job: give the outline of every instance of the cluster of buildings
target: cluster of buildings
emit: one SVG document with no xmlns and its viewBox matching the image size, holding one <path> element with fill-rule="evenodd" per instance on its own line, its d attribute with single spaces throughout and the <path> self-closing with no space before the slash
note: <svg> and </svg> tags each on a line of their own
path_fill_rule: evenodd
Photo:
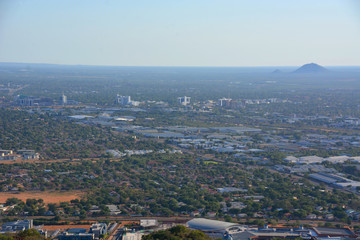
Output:
<svg viewBox="0 0 360 240">
<path fill-rule="evenodd" d="M 14 84 L 14 83 L 9 82 L 5 85 L 6 84 L 0 84 L 0 93 L 4 95 L 11 95 L 11 93 L 14 93 L 19 90 L 26 87 L 27 85 Z"/>
<path fill-rule="evenodd" d="M 348 161 L 356 163 L 360 163 L 360 156 L 355 156 L 353 157 L 349 156 L 344 155 L 340 156 L 334 156 L 325 158 L 316 156 L 305 156 L 297 158 L 298 157 L 290 156 L 286 157 L 284 160 L 291 163 L 300 164 L 310 164 L 321 163 L 326 161 L 332 163 L 343 163 Z"/>
<path fill-rule="evenodd" d="M 291 152 L 295 153 L 304 150 L 345 150 L 348 148 L 353 147 L 360 146 L 360 137 L 353 135 L 343 135 L 332 133 L 327 135 L 310 133 L 306 134 L 300 132 L 289 135 L 285 135 L 274 132 L 266 132 L 264 131 L 260 133 L 261 139 L 257 141 L 260 148 L 265 149 L 276 149 L 282 152 Z M 294 157 L 293 161 L 307 161 L 307 158 L 311 160 L 308 161 L 314 161 L 307 157 L 296 160 Z M 335 158 L 330 158 L 327 160 L 334 161 L 337 159 L 341 161 L 340 156 Z"/>
<path fill-rule="evenodd" d="M 117 94 L 115 98 L 115 104 L 118 104 L 124 106 L 134 106 L 136 107 L 145 102 L 143 102 L 135 101 L 131 100 L 131 96 L 125 96 L 118 94 Z M 191 97 L 183 96 L 177 98 L 177 103 L 182 105 L 185 106 L 189 105 L 191 100 Z M 168 104 L 164 102 L 146 101 L 148 103 L 154 103 L 157 105 L 164 106 L 164 107 L 168 105 Z"/>
<path fill-rule="evenodd" d="M 117 94 L 115 100 L 115 104 L 119 104 L 125 106 L 139 106 L 140 104 L 140 102 L 139 101 L 135 101 L 131 100 L 131 96 L 124 96 Z"/>
<path fill-rule="evenodd" d="M 360 182 L 349 179 L 344 177 L 343 174 L 332 168 L 326 167 L 320 163 L 327 162 L 334 164 L 343 163 L 348 162 L 351 167 L 358 169 L 360 161 L 360 157 L 358 156 L 353 157 L 344 155 L 345 156 L 337 156 L 329 157 L 325 158 L 316 156 L 306 156 L 300 157 L 288 156 L 283 160 L 289 163 L 296 164 L 288 166 L 282 165 L 276 165 L 272 168 L 280 172 L 293 173 L 302 176 L 306 173 L 310 173 L 309 176 L 313 179 L 318 181 L 323 182 L 337 188 L 345 188 L 352 191 L 357 192 L 360 188 Z"/>
<path fill-rule="evenodd" d="M 234 109 L 243 108 L 245 106 L 245 102 L 243 101 L 234 100 L 230 98 L 220 98 L 222 99 L 218 99 L 218 106 L 224 108 L 229 108 Z"/>
<path fill-rule="evenodd" d="M 98 239 L 105 236 L 108 232 L 112 232 L 115 228 L 117 224 L 115 222 L 115 226 L 110 226 L 109 231 L 108 229 L 108 225 L 104 223 L 95 223 L 91 225 L 90 229 L 82 228 L 72 228 L 62 232 L 58 234 L 56 238 L 60 240 L 89 240 Z"/>
<path fill-rule="evenodd" d="M 335 127 L 339 127 L 353 125 L 351 126 L 356 126 L 360 125 L 360 120 L 359 118 L 349 117 L 345 117 L 342 122 L 335 124 L 332 125 Z"/>
<path fill-rule="evenodd" d="M 26 160 L 35 159 L 35 160 L 39 159 L 40 156 L 39 153 L 36 153 L 35 150 L 18 150 L 16 153 L 12 150 L 0 150 L 0 160 Z"/>
<path fill-rule="evenodd" d="M 232 187 L 220 187 L 222 188 L 217 188 L 217 190 L 219 193 L 223 193 L 238 192 L 246 192 L 249 190 L 245 189 L 238 188 Z"/>
<path fill-rule="evenodd" d="M 288 100 L 282 100 L 277 98 L 259 99 L 246 99 L 234 100 L 230 98 L 224 98 L 220 98 L 217 102 L 218 106 L 226 108 L 230 108 L 235 109 L 244 107 L 247 104 L 251 105 L 254 104 L 262 104 L 281 103 L 288 102 Z"/>
<path fill-rule="evenodd" d="M 324 126 L 330 127 L 341 128 L 357 128 L 360 124 L 360 119 L 356 117 L 348 116 L 341 116 L 343 115 L 335 116 L 331 117 L 322 115 L 301 115 L 293 114 L 287 115 L 276 113 L 271 113 L 273 114 L 266 116 L 269 118 L 266 120 L 275 120 L 284 122 L 289 123 L 291 124 L 300 122 L 315 123 L 319 123 Z"/>
<path fill-rule="evenodd" d="M 352 147 L 360 146 L 360 137 L 353 135 L 340 135 L 336 133 L 323 134 L 309 133 L 299 133 L 297 139 L 291 135 L 284 135 L 277 133 L 258 130 L 254 133 L 259 133 L 260 139 L 253 141 L 251 134 L 243 135 L 242 132 L 250 132 L 247 130 L 243 131 L 228 127 L 226 129 L 216 128 L 210 128 L 170 127 L 144 127 L 136 124 L 132 124 L 135 120 L 144 121 L 150 121 L 154 119 L 142 119 L 131 116 L 114 117 L 106 116 L 103 114 L 96 117 L 88 115 L 77 115 L 70 117 L 78 120 L 82 120 L 86 124 L 98 124 L 112 127 L 119 131 L 128 132 L 152 138 L 159 138 L 186 139 L 180 144 L 191 147 L 192 146 L 201 148 L 210 149 L 214 147 L 214 151 L 234 153 L 238 150 L 257 149 L 265 150 L 269 149 L 289 153 L 296 153 L 305 150 L 319 149 L 328 150 L 343 150 Z M 227 139 L 229 143 L 222 146 L 217 146 L 219 139 Z M 233 140 L 238 140 L 241 136 L 240 143 L 236 148 L 236 141 L 232 145 Z M 303 158 L 295 161 L 305 162 L 307 158 Z M 118 110 L 109 109 L 107 112 L 112 113 Z M 94 109 L 98 113 L 102 109 Z M 329 158 L 330 161 L 335 161 L 335 159 Z M 211 143 L 210 139 L 214 139 Z M 131 108 L 126 109 L 131 111 Z"/>
<path fill-rule="evenodd" d="M 184 106 L 185 106 L 189 104 L 190 104 L 190 102 L 191 98 L 186 96 L 182 96 L 184 97 L 178 97 L 178 103 Z"/>
<path fill-rule="evenodd" d="M 345 188 L 354 192 L 357 192 L 360 188 L 360 182 L 349 179 L 344 177 L 343 174 L 332 168 L 327 167 L 320 164 L 326 161 L 334 164 L 339 163 L 343 163 L 347 162 L 351 163 L 347 166 L 351 166 L 358 170 L 360 161 L 360 157 L 338 156 L 324 158 L 316 156 L 306 156 L 298 158 L 293 156 L 287 156 L 284 160 L 290 163 L 295 163 L 295 165 L 288 166 L 282 165 L 276 165 L 272 168 L 280 172 L 293 173 L 302 176 L 306 173 L 310 173 L 309 176 L 313 179 L 318 181 L 323 182 L 337 188 Z"/>
<path fill-rule="evenodd" d="M 194 218 L 184 224 L 188 229 L 201 231 L 212 238 L 216 239 L 231 240 L 277 239 L 312 239 L 317 240 L 334 239 L 338 240 L 347 239 L 358 239 L 358 233 L 349 228 L 344 227 L 340 228 L 320 227 L 305 227 L 301 226 L 297 227 L 278 227 L 266 225 L 263 227 L 243 225 L 236 223 L 227 222 L 203 218 Z M 155 219 L 141 219 L 138 224 L 131 228 L 120 228 L 117 223 L 110 224 L 100 223 L 93 223 L 89 229 L 85 228 L 70 228 L 64 231 L 59 230 L 51 231 L 47 231 L 45 226 L 33 226 L 32 220 L 20 220 L 13 222 L 4 223 L 0 233 L 15 232 L 33 228 L 46 237 L 46 238 L 64 240 L 91 240 L 103 238 L 112 234 L 116 239 L 129 240 L 140 240 L 145 235 L 155 231 L 167 229 L 175 225 L 175 223 L 161 224 Z"/>
<path fill-rule="evenodd" d="M 141 240 L 143 236 L 157 230 L 164 230 L 174 225 L 170 224 L 161 224 L 155 219 L 141 219 L 139 223 L 139 227 L 123 231 L 121 238 L 123 240 Z"/>
<path fill-rule="evenodd" d="M 9 222 L 2 224 L 1 228 L 1 232 L 0 233 L 12 232 L 16 232 L 25 230 L 33 228 L 33 220 L 31 219 L 28 219 L 24 220 L 20 220 L 12 222 Z"/>
<path fill-rule="evenodd" d="M 316 227 L 304 228 L 306 227 L 301 226 L 297 228 L 287 227 L 271 227 L 267 225 L 263 227 L 252 227 L 235 223 L 233 223 L 201 218 L 196 218 L 187 222 L 187 226 L 191 229 L 201 231 L 213 238 L 228 240 L 239 240 L 262 239 L 320 239 L 318 240 L 325 239 L 355 239 L 359 236 L 354 231 L 348 228 L 338 228 Z"/>
<path fill-rule="evenodd" d="M 279 103 L 292 102 L 288 100 L 283 100 L 276 98 L 269 98 L 267 99 L 245 99 L 243 100 L 245 104 L 266 104 L 275 103 Z"/>
<path fill-rule="evenodd" d="M 121 152 L 117 150 L 106 150 L 106 153 L 108 153 L 112 155 L 113 157 L 118 158 L 126 156 L 137 155 L 143 155 L 147 154 L 154 153 L 154 151 L 152 150 L 126 150 L 123 152 Z M 182 153 L 182 151 L 180 150 L 172 149 L 174 150 L 165 149 L 167 150 L 162 149 L 157 151 L 155 153 L 161 154 L 168 153 L 172 154 L 177 153 Z"/>
<path fill-rule="evenodd" d="M 60 229 L 54 230 L 47 230 L 46 226 L 42 225 L 36 226 L 33 225 L 33 219 L 26 219 L 24 220 L 19 220 L 12 222 L 7 222 L 2 225 L 1 228 L 0 234 L 13 233 L 30 229 L 34 229 L 36 230 L 47 239 L 70 240 L 85 240 L 108 239 L 106 238 L 114 234 L 113 239 L 117 239 L 132 240 L 137 239 L 141 240 L 141 237 L 144 235 L 154 231 L 166 229 L 175 225 L 173 224 L 160 224 L 157 219 L 140 219 L 139 224 L 130 229 L 125 228 L 121 228 L 119 232 L 115 232 L 119 229 L 119 224 L 117 223 L 108 224 L 104 223 L 94 223 L 88 228 L 81 227 L 79 228 L 69 228 L 65 230 Z"/>
<path fill-rule="evenodd" d="M 23 107 L 29 107 L 40 106 L 38 107 L 45 106 L 64 105 L 76 105 L 79 103 L 77 102 L 72 100 L 68 100 L 67 96 L 63 94 L 62 94 L 58 100 L 55 100 L 51 98 L 47 97 L 36 97 L 32 96 L 18 95 L 14 97 L 14 101 L 15 105 Z"/>
<path fill-rule="evenodd" d="M 201 102 L 197 102 L 193 105 L 197 106 L 203 111 L 207 110 L 208 111 L 212 111 L 213 108 L 217 107 L 229 109 L 238 109 L 243 108 L 247 105 L 251 105 L 279 103 L 283 103 L 290 102 L 292 101 L 279 99 L 278 98 L 258 99 L 238 99 L 236 100 L 229 98 L 224 97 L 217 100 L 208 100 Z M 179 97 L 178 99 L 178 103 L 183 105 L 185 106 L 189 104 L 190 104 L 190 97 L 189 97 L 183 96 L 185 97 Z"/>
<path fill-rule="evenodd" d="M 217 134 L 213 134 L 204 139 L 192 139 L 182 138 L 173 141 L 180 147 L 185 148 L 191 148 L 193 147 L 198 149 L 209 150 L 221 153 L 235 153 L 254 152 L 263 151 L 259 149 L 250 148 L 247 146 L 252 141 L 247 137 L 236 139 L 230 139 L 222 140 L 222 136 Z"/>
<path fill-rule="evenodd" d="M 360 183 L 359 181 L 355 181 L 338 175 L 339 174 L 323 173 L 312 173 L 314 174 L 310 174 L 310 177 L 314 179 L 331 185 L 336 187 L 343 188 L 349 188 L 355 190 L 360 189 Z"/>
<path fill-rule="evenodd" d="M 110 224 L 102 223 L 95 223 L 91 225 L 89 229 L 83 228 L 72 228 L 62 231 L 60 229 L 52 231 L 48 231 L 44 225 L 36 226 L 33 225 L 33 219 L 26 219 L 24 220 L 19 220 L 12 222 L 7 222 L 2 225 L 1 228 L 0 234 L 9 233 L 14 233 L 25 230 L 30 229 L 34 229 L 47 238 L 63 240 L 91 240 L 98 239 L 102 238 L 108 234 L 114 232 L 114 231 L 118 225 L 117 223 Z"/>
<path fill-rule="evenodd" d="M 137 125 L 123 124 L 113 127 L 119 131 L 129 132 L 151 138 L 168 138 L 173 139 L 174 143 L 183 148 L 195 148 L 215 151 L 216 152 L 226 152 L 230 153 L 245 152 L 250 152 L 266 150 L 276 150 L 287 153 L 297 153 L 306 150 L 316 149 L 333 150 L 342 150 L 350 146 L 358 146 L 360 141 L 357 136 L 341 136 L 332 134 L 327 136 L 316 134 L 305 134 L 297 139 L 291 138 L 292 135 L 285 136 L 264 131 L 260 129 L 241 127 L 224 127 L 220 128 L 188 127 L 159 127 L 155 128 L 149 127 L 144 127 Z M 294 156 L 284 160 L 295 163 L 306 164 L 317 162 L 329 161 L 334 163 L 348 161 L 360 161 L 359 157 L 336 156 L 334 157 L 324 158 L 309 156 L 298 158 Z M 252 134 L 257 134 L 259 138 L 255 140 Z M 244 135 L 245 131 L 251 134 Z"/>
<path fill-rule="evenodd" d="M 140 102 L 131 100 L 131 96 L 123 96 L 119 94 L 117 94 L 115 100 L 115 104 L 117 104 L 125 106 L 138 106 L 142 103 Z M 180 104 L 184 106 L 186 106 L 190 104 L 191 97 L 184 96 L 182 97 L 178 97 L 177 100 L 178 104 Z M 149 103 L 151 102 L 166 106 L 167 104 L 163 103 L 165 102 L 160 102 L 146 101 Z"/>
<path fill-rule="evenodd" d="M 291 166 L 279 165 L 275 165 L 273 168 L 278 171 L 281 172 L 288 173 L 292 173 L 301 175 L 305 173 L 314 172 L 331 173 L 335 173 L 337 172 L 335 169 L 326 167 L 322 165 L 318 164 L 308 164 L 304 165 L 297 165 Z"/>
<path fill-rule="evenodd" d="M 250 140 L 246 142 L 251 145 L 250 149 L 260 149 L 264 150 L 271 149 L 275 149 L 284 152 L 289 152 L 293 153 L 300 152 L 304 150 L 320 149 L 329 150 L 343 150 L 352 147 L 360 146 L 360 137 L 353 135 L 341 135 L 332 132 L 328 134 L 304 133 L 299 133 L 299 138 L 291 138 L 292 135 L 284 135 L 264 131 L 260 132 L 262 140 L 256 142 L 256 147 L 250 136 L 247 136 Z M 106 116 L 103 114 L 96 117 L 92 115 L 80 115 L 70 116 L 74 119 L 81 120 L 86 124 L 98 124 L 115 128 L 120 131 L 128 132 L 150 137 L 158 138 L 189 139 L 193 138 L 214 139 L 231 138 L 233 134 L 224 133 L 224 131 L 219 131 L 220 133 L 213 134 L 207 130 L 202 128 L 197 128 L 196 133 L 189 128 L 184 127 L 184 132 L 180 129 L 173 129 L 170 127 L 165 128 L 161 127 L 145 127 L 135 124 L 130 124 L 133 122 L 149 121 L 155 120 L 148 118 L 143 119 L 130 116 L 114 117 Z M 267 122 L 265 121 L 280 119 L 279 121 L 284 121 L 279 114 L 273 113 L 262 117 L 258 116 L 252 116 L 255 122 Z M 248 150 L 239 148 L 232 149 L 232 145 L 218 146 L 211 143 L 205 148 L 211 148 L 211 145 L 215 145 L 215 151 L 235 153 L 239 150 Z M 98 114 L 99 111 L 106 111 L 106 113 L 112 113 L 124 110 L 123 108 L 112 108 L 104 109 L 98 108 L 94 109 L 86 108 L 80 112 L 90 112 Z M 122 96 L 118 95 L 116 99 L 118 103 L 127 106 L 132 106 L 134 101 L 132 101 L 130 96 Z M 219 100 L 219 105 L 226 107 L 234 100 L 227 98 L 223 98 Z M 179 98 L 179 103 L 189 104 L 190 98 L 185 96 Z M 148 111 L 143 109 L 128 107 L 125 111 Z M 266 99 L 270 102 L 282 101 L 275 99 Z M 201 146 L 203 143 L 198 144 L 196 142 L 188 144 Z M 207 134 L 206 138 L 201 137 Z"/>
<path fill-rule="evenodd" d="M 54 100 L 50 98 L 45 98 L 29 96 L 19 95 L 14 98 L 15 103 L 20 106 L 24 107 L 41 106 L 50 106 L 55 104 Z"/>
</svg>

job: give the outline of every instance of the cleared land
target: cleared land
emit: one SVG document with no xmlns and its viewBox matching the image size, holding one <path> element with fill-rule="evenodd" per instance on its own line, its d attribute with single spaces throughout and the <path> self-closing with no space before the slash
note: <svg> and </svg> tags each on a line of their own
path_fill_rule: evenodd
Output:
<svg viewBox="0 0 360 240">
<path fill-rule="evenodd" d="M 0 195 L 0 203 L 4 203 L 9 198 L 17 198 L 23 200 L 21 201 L 26 201 L 26 199 L 43 199 L 46 204 L 49 203 L 58 203 L 68 201 L 70 201 L 74 199 L 79 199 L 86 194 L 84 192 L 76 191 L 39 191 L 37 192 L 1 192 Z"/>
<path fill-rule="evenodd" d="M 41 163 L 64 162 L 78 162 L 81 160 L 77 159 L 72 159 L 74 160 L 66 159 L 59 159 L 45 160 L 35 159 L 25 160 L 21 159 L 19 160 L 0 160 L 0 164 L 17 164 L 22 163 L 20 164 L 29 163 Z M 94 159 L 98 159 L 96 158 L 91 158 L 87 159 L 83 159 L 85 160 Z"/>
</svg>

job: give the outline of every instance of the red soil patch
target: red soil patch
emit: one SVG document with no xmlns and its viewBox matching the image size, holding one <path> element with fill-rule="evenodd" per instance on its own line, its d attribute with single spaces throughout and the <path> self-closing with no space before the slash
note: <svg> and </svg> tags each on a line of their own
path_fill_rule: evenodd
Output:
<svg viewBox="0 0 360 240">
<path fill-rule="evenodd" d="M 70 201 L 74 199 L 80 199 L 83 195 L 84 197 L 85 193 L 78 191 L 39 191 L 37 192 L 1 192 L 0 195 L 0 203 L 5 203 L 8 198 L 17 198 L 23 200 L 21 201 L 26 201 L 26 199 L 43 199 L 46 204 L 49 203 L 58 203 L 63 202 Z"/>
</svg>

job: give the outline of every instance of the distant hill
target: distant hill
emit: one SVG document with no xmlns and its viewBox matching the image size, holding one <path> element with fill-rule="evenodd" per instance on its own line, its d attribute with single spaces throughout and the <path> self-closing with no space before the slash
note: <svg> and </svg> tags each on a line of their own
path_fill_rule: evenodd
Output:
<svg viewBox="0 0 360 240">
<path fill-rule="evenodd" d="M 272 73 L 277 74 L 282 73 L 284 72 L 278 69 L 277 69 L 272 72 Z"/>
<path fill-rule="evenodd" d="M 293 72 L 296 73 L 324 73 L 329 71 L 329 70 L 317 64 L 313 63 L 309 63 L 302 66 Z"/>
</svg>

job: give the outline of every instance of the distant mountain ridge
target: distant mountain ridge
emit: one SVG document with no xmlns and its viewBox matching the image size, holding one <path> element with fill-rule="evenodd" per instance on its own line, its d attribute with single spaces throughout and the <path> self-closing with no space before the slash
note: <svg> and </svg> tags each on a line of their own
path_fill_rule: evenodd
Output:
<svg viewBox="0 0 360 240">
<path fill-rule="evenodd" d="M 284 72 L 278 69 L 275 70 L 271 73 L 276 74 L 282 73 Z"/>
<path fill-rule="evenodd" d="M 329 70 L 315 63 L 310 63 L 302 66 L 293 72 L 296 73 L 322 73 L 329 72 Z"/>
</svg>

